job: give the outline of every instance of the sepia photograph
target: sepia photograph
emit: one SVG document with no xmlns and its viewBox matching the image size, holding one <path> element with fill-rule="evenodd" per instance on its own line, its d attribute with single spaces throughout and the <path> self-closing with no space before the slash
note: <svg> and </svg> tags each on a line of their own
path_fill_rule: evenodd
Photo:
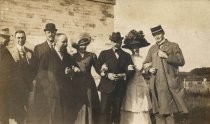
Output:
<svg viewBox="0 0 210 124">
<path fill-rule="evenodd" d="M 210 124 L 210 29 L 210 0 L 0 0 L 0 124 Z"/>
</svg>

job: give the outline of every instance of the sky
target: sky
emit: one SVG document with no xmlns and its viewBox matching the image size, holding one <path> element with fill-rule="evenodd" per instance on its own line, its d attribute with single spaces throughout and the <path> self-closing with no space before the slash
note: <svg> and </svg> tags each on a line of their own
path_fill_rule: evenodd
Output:
<svg viewBox="0 0 210 124">
<path fill-rule="evenodd" d="M 210 67 L 210 6 L 210 0 L 116 0 L 116 4 L 114 8 L 115 31 L 119 31 L 124 37 L 130 30 L 134 29 L 138 31 L 143 30 L 145 37 L 151 44 L 155 44 L 155 39 L 151 36 L 150 28 L 154 27 L 161 24 L 166 33 L 165 36 L 169 41 L 178 43 L 180 48 L 181 48 L 186 62 L 184 66 L 180 68 L 180 71 L 189 71 L 195 68 L 206 67 Z M 147 47 L 140 50 L 140 54 L 145 58 L 148 51 L 151 45 Z"/>
</svg>

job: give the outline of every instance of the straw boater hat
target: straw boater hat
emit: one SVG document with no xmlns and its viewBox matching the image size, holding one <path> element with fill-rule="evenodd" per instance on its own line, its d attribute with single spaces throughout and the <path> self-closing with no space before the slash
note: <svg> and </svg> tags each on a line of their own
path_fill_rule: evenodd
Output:
<svg viewBox="0 0 210 124">
<path fill-rule="evenodd" d="M 136 32 L 138 31 L 134 30 L 131 30 L 127 35 L 125 38 L 124 42 L 124 46 L 123 44 L 122 48 L 131 49 L 135 47 L 140 48 L 145 47 L 149 45 L 150 45 L 144 37 L 143 31 Z"/>
<path fill-rule="evenodd" d="M 92 37 L 87 33 L 81 33 L 80 36 L 78 43 L 74 43 L 73 42 L 72 47 L 77 49 L 78 47 L 83 45 L 88 46 L 93 39 L 94 38 L 90 38 Z"/>
<path fill-rule="evenodd" d="M 161 25 L 158 25 L 158 26 L 151 28 L 152 35 L 154 36 L 158 34 L 164 33 L 164 30 L 163 30 Z"/>
</svg>

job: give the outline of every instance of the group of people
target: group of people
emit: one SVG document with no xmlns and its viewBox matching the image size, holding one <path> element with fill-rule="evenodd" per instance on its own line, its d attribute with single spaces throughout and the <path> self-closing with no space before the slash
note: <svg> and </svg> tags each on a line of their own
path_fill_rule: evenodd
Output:
<svg viewBox="0 0 210 124">
<path fill-rule="evenodd" d="M 139 124 L 152 124 L 150 114 L 155 115 L 156 124 L 175 124 L 173 113 L 188 112 L 184 103 L 178 80 L 178 67 L 185 64 L 181 49 L 176 43 L 168 41 L 164 36 L 165 32 L 160 25 L 151 29 L 152 34 L 157 42 L 149 50 L 146 58 L 143 62 L 139 49 L 150 45 L 145 38 L 143 31 L 132 30 L 123 38 L 119 32 L 113 32 L 108 39 L 111 41 L 112 48 L 102 51 L 97 58 L 95 53 L 86 51 L 87 46 L 91 43 L 91 36 L 87 33 L 82 33 L 77 43 L 73 43 L 72 47 L 78 51 L 72 55 L 67 52 L 68 38 L 65 33 L 58 33 L 54 23 L 47 23 L 44 30 L 46 37 L 46 41 L 36 46 L 33 51 L 29 49 L 24 45 L 26 41 L 26 33 L 22 30 L 15 31 L 15 43 L 17 44 L 12 47 L 6 47 L 10 40 L 9 28 L 1 29 L 0 36 L 0 124 L 9 124 L 9 120 L 12 119 L 18 124 Z M 92 66 L 101 77 L 100 82 L 97 88 L 91 72 Z M 132 54 L 125 52 L 122 48 L 130 50 Z M 34 92 L 33 96 L 33 100 L 29 100 L 31 96 L 31 92 Z M 98 90 L 102 93 L 99 101 Z"/>
</svg>

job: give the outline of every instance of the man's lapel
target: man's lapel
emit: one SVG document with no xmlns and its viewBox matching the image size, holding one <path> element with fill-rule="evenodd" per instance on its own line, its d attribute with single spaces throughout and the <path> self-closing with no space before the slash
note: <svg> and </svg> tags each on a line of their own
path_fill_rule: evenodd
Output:
<svg viewBox="0 0 210 124">
<path fill-rule="evenodd" d="M 122 50 L 121 52 L 118 59 L 118 66 L 120 69 L 123 65 L 124 67 L 124 61 L 126 61 L 125 54 L 124 55 Z"/>
<path fill-rule="evenodd" d="M 55 49 L 52 49 L 52 55 L 55 59 L 56 58 L 57 61 L 62 62 L 62 61 L 59 55 L 58 54 Z"/>
<path fill-rule="evenodd" d="M 19 52 L 16 46 L 14 46 L 7 49 L 10 51 L 10 52 L 12 56 L 15 61 L 16 62 L 20 60 L 20 57 Z"/>
<path fill-rule="evenodd" d="M 48 50 L 47 51 L 52 49 L 50 48 L 47 41 L 45 41 L 44 45 L 44 49 Z"/>
<path fill-rule="evenodd" d="M 114 61 L 118 61 L 118 58 L 117 58 L 113 49 L 110 49 L 110 55 L 112 59 L 113 57 Z"/>
<path fill-rule="evenodd" d="M 68 53 L 64 53 L 63 55 L 63 59 L 62 62 L 65 63 L 69 61 L 69 58 Z"/>
<path fill-rule="evenodd" d="M 169 53 L 169 52 L 171 48 L 169 47 L 170 45 L 169 41 L 166 39 L 160 48 L 161 50 L 167 53 Z"/>
</svg>

